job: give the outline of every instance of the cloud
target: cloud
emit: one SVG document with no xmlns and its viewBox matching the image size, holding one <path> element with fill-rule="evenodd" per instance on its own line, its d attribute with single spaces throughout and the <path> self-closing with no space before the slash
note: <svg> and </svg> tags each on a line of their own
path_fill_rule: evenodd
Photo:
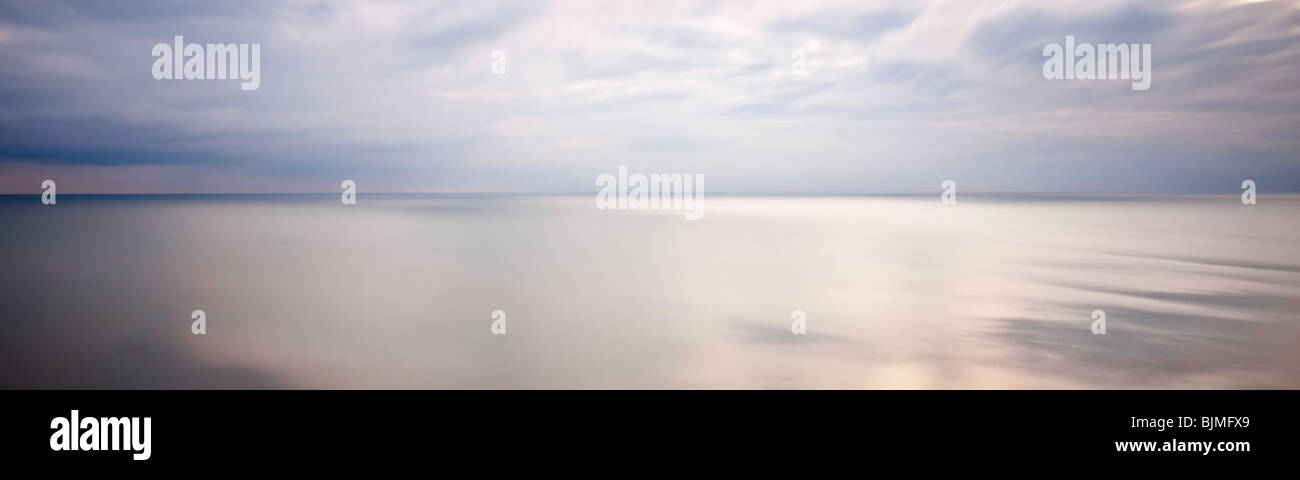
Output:
<svg viewBox="0 0 1300 480">
<path fill-rule="evenodd" d="M 224 2 L 147 2 L 108 6 L 98 2 L 8 3 L 0 13 L 0 175 L 50 168 L 103 167 L 166 166 L 208 173 L 203 180 L 175 185 L 174 190 L 235 191 L 334 191 L 339 175 L 366 176 L 368 191 L 462 191 L 470 185 L 497 191 L 588 193 L 595 175 L 627 164 L 637 169 L 706 173 L 716 191 L 781 192 L 933 192 L 938 179 L 957 178 L 966 191 L 1184 191 L 1234 193 L 1242 178 L 1255 177 L 1268 190 L 1300 190 L 1300 81 L 1300 8 L 1287 2 L 901 2 L 862 6 L 856 2 L 656 2 L 648 4 L 557 2 Z M 176 35 L 201 43 L 261 43 L 262 88 L 249 93 L 226 81 L 160 81 L 150 78 L 151 47 Z M 1041 78 L 1042 46 L 1070 35 L 1091 43 L 1152 43 L 1153 88 L 1134 93 L 1125 81 L 1048 81 Z M 144 181 L 105 175 L 99 191 L 127 191 Z M 491 53 L 507 52 L 507 74 L 493 76 Z M 806 75 L 791 72 L 792 51 L 806 54 Z"/>
</svg>

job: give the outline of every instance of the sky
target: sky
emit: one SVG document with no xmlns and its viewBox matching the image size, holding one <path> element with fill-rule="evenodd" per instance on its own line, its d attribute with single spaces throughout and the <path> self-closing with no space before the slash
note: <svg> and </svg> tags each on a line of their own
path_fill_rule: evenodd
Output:
<svg viewBox="0 0 1300 480">
<path fill-rule="evenodd" d="M 1240 193 L 1242 179 L 1255 179 L 1260 192 L 1300 190 L 1300 2 L 1163 1 L 797 1 L 463 1 L 459 2 L 181 1 L 81 2 L 0 0 L 0 193 L 40 193 L 43 179 L 57 180 L 59 193 L 337 193 L 342 179 L 354 179 L 360 192 L 596 193 L 595 177 L 625 165 L 632 172 L 704 174 L 709 192 L 792 194 L 939 193 L 942 180 L 953 179 L 963 192 L 1122 193 Z M 242 92 L 237 80 L 161 81 L 152 77 L 152 47 L 180 35 L 188 42 L 261 44 L 260 89 Z M 1048 80 L 1042 75 L 1044 45 L 1063 42 L 1068 34 L 1082 43 L 1150 43 L 1153 51 L 1150 90 L 1134 91 L 1129 80 Z M 503 75 L 492 71 L 497 50 L 505 54 Z M 803 72 L 793 69 L 795 51 L 803 53 Z"/>
</svg>

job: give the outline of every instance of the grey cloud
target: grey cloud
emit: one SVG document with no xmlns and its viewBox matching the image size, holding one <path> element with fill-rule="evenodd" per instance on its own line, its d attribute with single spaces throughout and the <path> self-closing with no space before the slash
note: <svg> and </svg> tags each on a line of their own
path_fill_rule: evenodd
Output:
<svg viewBox="0 0 1300 480">
<path fill-rule="evenodd" d="M 1300 81 L 1300 9 L 1284 2 L 1241 5 L 1127 1 L 1007 4 L 994 15 L 972 15 L 961 6 L 907 2 L 868 6 L 844 3 L 800 7 L 778 4 L 644 5 L 506 2 L 401 3 L 152 2 L 110 6 L 100 2 L 11 2 L 0 6 L 0 169 L 10 163 L 69 166 L 196 165 L 287 182 L 296 177 L 316 184 L 343 170 L 371 174 L 376 190 L 483 188 L 522 191 L 562 191 L 591 182 L 567 176 L 623 157 L 656 154 L 683 166 L 707 157 L 715 187 L 728 191 L 902 190 L 958 175 L 986 191 L 1220 192 L 1247 177 L 1268 177 L 1271 191 L 1300 190 Z M 195 42 L 259 42 L 263 44 L 262 90 L 243 94 L 234 83 L 156 81 L 149 77 L 149 47 L 178 33 Z M 1152 90 L 1134 93 L 1121 80 L 1084 83 L 1041 79 L 1041 47 L 1068 34 L 1090 42 L 1152 42 L 1155 54 Z M 809 53 L 809 75 L 790 76 L 790 52 L 813 38 L 822 45 Z M 509 53 L 510 74 L 491 76 L 488 53 L 499 48 Z M 815 147 L 816 151 L 790 166 L 790 152 Z"/>
<path fill-rule="evenodd" d="M 888 31 L 905 27 L 914 20 L 918 12 L 914 11 L 893 11 L 888 10 L 854 15 L 845 15 L 841 13 L 821 13 L 777 20 L 768 25 L 767 31 L 778 34 L 790 34 L 813 35 L 834 38 L 843 38 L 861 40 L 870 40 Z"/>
</svg>

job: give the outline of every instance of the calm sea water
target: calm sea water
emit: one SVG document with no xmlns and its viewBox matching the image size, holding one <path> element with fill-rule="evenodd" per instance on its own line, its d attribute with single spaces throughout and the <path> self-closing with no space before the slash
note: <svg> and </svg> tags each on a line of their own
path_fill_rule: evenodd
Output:
<svg viewBox="0 0 1300 480">
<path fill-rule="evenodd" d="M 599 211 L 590 196 L 362 196 L 357 206 L 340 206 L 337 196 L 61 197 L 56 206 L 41 206 L 37 196 L 1 197 L 0 387 L 571 388 L 1300 388 L 1300 197 L 1264 195 L 1256 206 L 1242 206 L 1236 196 L 1175 196 L 1058 198 L 962 196 L 957 206 L 942 206 L 936 197 L 709 197 L 703 221 L 687 222 L 680 212 Z M 1090 313 L 1098 308 L 1107 312 L 1107 335 L 1092 335 Z M 191 310 L 207 312 L 207 335 L 190 335 Z M 508 335 L 492 336 L 492 311 L 506 311 Z M 808 335 L 790 334 L 793 310 L 806 312 Z"/>
</svg>

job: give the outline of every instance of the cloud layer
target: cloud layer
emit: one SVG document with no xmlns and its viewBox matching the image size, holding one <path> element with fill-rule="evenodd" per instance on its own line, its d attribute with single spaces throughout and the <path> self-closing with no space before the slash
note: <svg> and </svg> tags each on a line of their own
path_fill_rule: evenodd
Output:
<svg viewBox="0 0 1300 480">
<path fill-rule="evenodd" d="M 956 179 L 964 192 L 1236 192 L 1242 179 L 1255 178 L 1263 191 L 1300 191 L 1300 9 L 1295 2 L 801 2 L 373 2 L 145 1 L 123 5 L 100 2 L 4 2 L 0 12 L 0 193 L 36 193 L 42 178 L 59 179 L 59 192 L 334 192 L 342 178 L 356 179 L 362 192 L 595 192 L 594 177 L 626 164 L 634 171 L 704 173 L 713 192 L 798 193 L 937 192 L 942 179 Z M 234 81 L 159 81 L 150 77 L 151 47 L 179 35 L 198 43 L 261 43 L 261 89 L 242 93 Z M 1049 81 L 1042 78 L 1042 47 L 1070 35 L 1088 43 L 1151 43 L 1154 79 L 1149 91 L 1133 92 L 1128 81 Z M 506 52 L 506 75 L 492 75 L 493 51 Z M 794 50 L 805 54 L 806 74 L 791 71 Z"/>
</svg>

